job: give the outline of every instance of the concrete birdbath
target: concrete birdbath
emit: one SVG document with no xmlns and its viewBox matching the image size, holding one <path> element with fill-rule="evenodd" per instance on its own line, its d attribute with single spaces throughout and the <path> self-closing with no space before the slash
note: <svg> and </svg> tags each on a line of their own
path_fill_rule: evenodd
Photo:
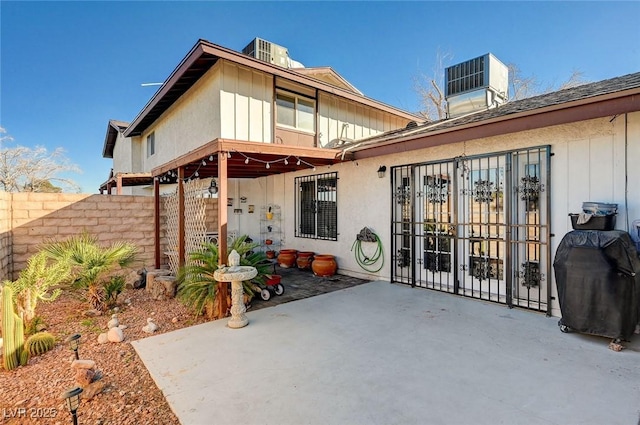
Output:
<svg viewBox="0 0 640 425">
<path fill-rule="evenodd" d="M 240 266 L 240 256 L 235 249 L 228 256 L 229 267 L 222 267 L 214 272 L 214 279 L 219 282 L 232 282 L 232 296 L 231 319 L 227 322 L 228 327 L 235 329 L 248 325 L 249 321 L 245 314 L 246 310 L 243 300 L 243 287 L 242 282 L 254 278 L 257 274 L 257 268 L 249 266 Z"/>
</svg>

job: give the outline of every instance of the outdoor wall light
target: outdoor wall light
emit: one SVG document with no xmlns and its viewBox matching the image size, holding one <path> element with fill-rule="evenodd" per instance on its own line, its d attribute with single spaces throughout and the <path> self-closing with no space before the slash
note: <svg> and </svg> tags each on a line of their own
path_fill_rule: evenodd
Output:
<svg viewBox="0 0 640 425">
<path fill-rule="evenodd" d="M 218 192 L 218 188 L 215 179 L 212 179 L 209 187 L 208 190 L 211 195 L 217 194 Z"/>
<path fill-rule="evenodd" d="M 384 178 L 387 167 L 381 164 L 377 171 L 379 179 L 380 178 Z"/>
<path fill-rule="evenodd" d="M 81 336 L 81 334 L 75 334 L 70 336 L 64 341 L 68 343 L 69 343 L 71 349 L 74 351 L 76 360 L 79 360 L 78 349 Z"/>
<path fill-rule="evenodd" d="M 75 387 L 64 392 L 61 396 L 64 400 L 66 398 L 67 406 L 72 416 L 73 425 L 78 425 L 77 417 L 76 413 L 80 402 L 80 395 L 83 391 L 83 389 L 79 387 Z"/>
</svg>

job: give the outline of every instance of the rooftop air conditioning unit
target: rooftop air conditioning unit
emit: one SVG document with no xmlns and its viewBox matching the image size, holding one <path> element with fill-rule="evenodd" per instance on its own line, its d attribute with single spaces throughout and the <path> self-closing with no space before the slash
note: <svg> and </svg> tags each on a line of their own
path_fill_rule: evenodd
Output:
<svg viewBox="0 0 640 425">
<path fill-rule="evenodd" d="M 486 109 L 508 102 L 508 68 L 489 52 L 488 54 L 445 68 L 445 95 L 447 102 L 447 112 L 449 117 L 455 117 L 468 113 Z"/>
<path fill-rule="evenodd" d="M 287 48 L 283 47 L 260 38 L 254 38 L 242 51 L 242 53 L 266 62 L 287 68 L 289 65 L 289 56 Z"/>
</svg>

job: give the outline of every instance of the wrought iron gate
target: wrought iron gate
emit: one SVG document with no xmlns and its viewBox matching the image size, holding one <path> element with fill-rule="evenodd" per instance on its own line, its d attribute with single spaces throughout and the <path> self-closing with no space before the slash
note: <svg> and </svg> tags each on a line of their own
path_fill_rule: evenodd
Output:
<svg viewBox="0 0 640 425">
<path fill-rule="evenodd" d="M 547 279 L 550 275 L 549 224 L 549 146 L 481 156 L 455 158 L 448 161 L 401 166 L 392 168 L 393 205 L 392 218 L 392 248 L 393 256 L 392 281 L 540 311 L 548 312 L 550 296 Z"/>
</svg>

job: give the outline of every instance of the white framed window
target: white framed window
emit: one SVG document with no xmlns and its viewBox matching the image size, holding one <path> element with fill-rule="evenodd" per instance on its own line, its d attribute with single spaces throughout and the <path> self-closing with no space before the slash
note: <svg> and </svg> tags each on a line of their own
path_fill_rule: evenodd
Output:
<svg viewBox="0 0 640 425">
<path fill-rule="evenodd" d="M 151 132 L 147 137 L 146 143 L 147 149 L 147 157 L 149 157 L 155 154 L 155 132 Z"/>
<path fill-rule="evenodd" d="M 276 93 L 276 121 L 279 126 L 292 128 L 303 131 L 313 133 L 315 132 L 315 100 L 292 93 L 279 90 Z"/>
</svg>

